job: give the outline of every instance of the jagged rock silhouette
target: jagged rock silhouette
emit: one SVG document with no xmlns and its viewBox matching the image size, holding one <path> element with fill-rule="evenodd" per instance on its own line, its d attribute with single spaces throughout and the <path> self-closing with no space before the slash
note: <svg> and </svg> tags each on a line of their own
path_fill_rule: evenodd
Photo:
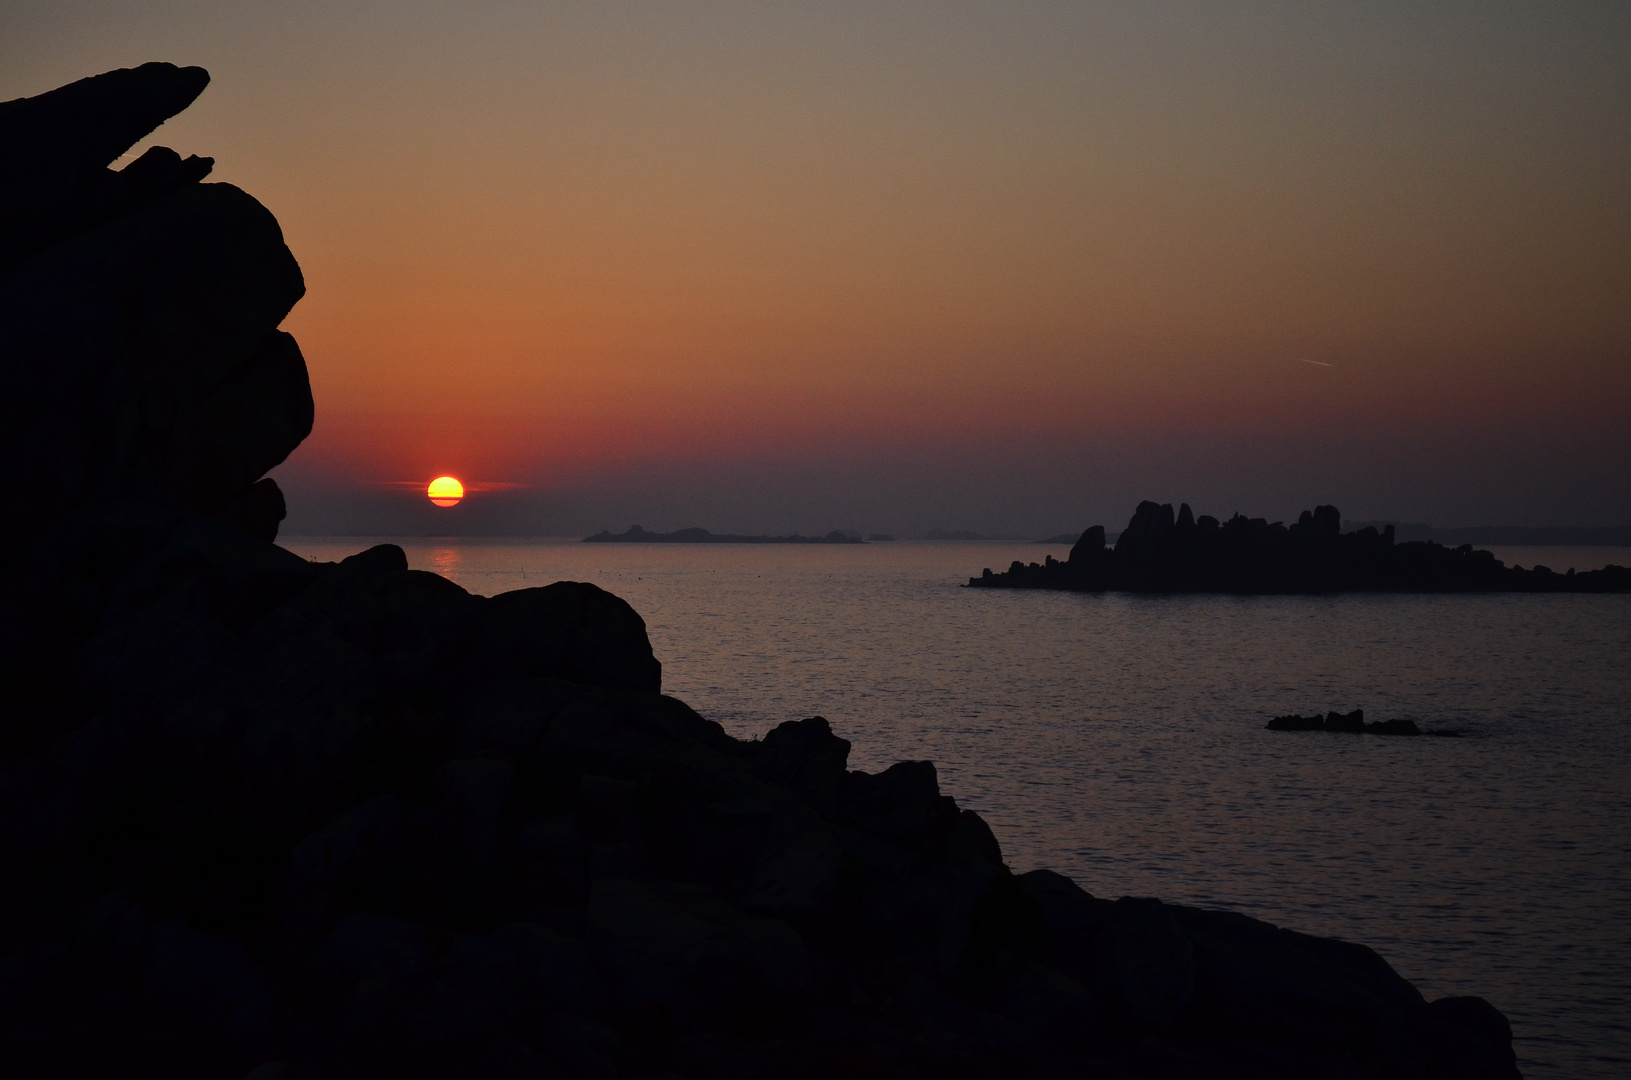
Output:
<svg viewBox="0 0 1631 1080">
<path fill-rule="evenodd" d="M 1223 522 L 1207 514 L 1196 518 L 1186 502 L 1175 515 L 1171 504 L 1141 502 L 1112 549 L 1106 547 L 1103 525 L 1086 529 L 1063 562 L 1048 556 L 1042 564 L 1014 561 L 1006 572 L 994 573 L 988 568 L 967 583 L 973 587 L 1093 591 L 1263 593 L 1294 594 L 1357 591 L 1390 592 L 1631 592 L 1631 568 L 1612 565 L 1592 572 L 1558 574 L 1541 565 L 1528 569 L 1504 566 L 1491 552 L 1476 550 L 1469 544 L 1450 549 L 1427 540 L 1396 544 L 1392 525 L 1341 533 L 1341 511 L 1325 504 L 1304 512 L 1292 526 L 1237 514 Z"/>
<path fill-rule="evenodd" d="M 6 667 L 0 722 L 0 1070 L 6 1077 L 467 1077 L 755 1076 L 1514 1077 L 1507 1021 L 1476 997 L 1427 1002 L 1368 948 L 1148 899 L 1100 900 L 1048 870 L 1012 874 L 985 822 L 940 792 L 932 763 L 902 762 L 877 775 L 847 769 L 848 744 L 815 716 L 743 743 L 667 695 L 640 616 L 615 595 L 572 581 L 486 599 L 408 566 L 400 548 L 383 544 L 335 564 L 313 565 L 272 544 L 283 499 L 265 475 L 308 433 L 313 413 L 303 357 L 279 324 L 304 287 L 272 215 L 234 187 L 200 183 L 209 163 L 154 150 L 117 174 L 106 164 L 201 92 L 203 71 L 150 63 L 0 106 L 4 169 L 0 350 L 9 384 L 2 437 L 24 488 L 6 501 L 0 618 Z"/>
</svg>

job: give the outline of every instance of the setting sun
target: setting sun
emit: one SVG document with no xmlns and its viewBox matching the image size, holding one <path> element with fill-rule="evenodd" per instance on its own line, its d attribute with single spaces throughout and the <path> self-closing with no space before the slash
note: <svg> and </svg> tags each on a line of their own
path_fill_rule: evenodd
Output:
<svg viewBox="0 0 1631 1080">
<path fill-rule="evenodd" d="M 460 481 L 450 476 L 441 476 L 430 482 L 426 493 L 434 504 L 441 507 L 450 507 L 456 505 L 464 496 L 464 487 Z"/>
</svg>

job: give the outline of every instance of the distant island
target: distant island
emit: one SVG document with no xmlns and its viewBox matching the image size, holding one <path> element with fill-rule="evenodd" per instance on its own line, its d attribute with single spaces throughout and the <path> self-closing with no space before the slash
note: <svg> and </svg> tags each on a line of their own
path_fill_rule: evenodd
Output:
<svg viewBox="0 0 1631 1080">
<path fill-rule="evenodd" d="M 621 534 L 613 534 L 606 530 L 585 538 L 582 542 L 609 543 L 727 543 L 750 544 L 860 544 L 868 542 L 857 536 L 835 530 L 823 536 L 803 536 L 796 533 L 786 536 L 715 534 L 703 528 L 689 528 L 666 533 L 648 531 L 636 524 Z"/>
<path fill-rule="evenodd" d="M 1039 539 L 1013 534 L 984 534 L 970 530 L 949 530 L 933 528 L 923 535 L 920 539 L 934 541 L 1025 543 L 1055 545 L 1072 545 L 1078 537 L 1076 533 L 1063 533 Z"/>
<path fill-rule="evenodd" d="M 1341 513 L 1333 506 L 1318 506 L 1291 525 L 1236 514 L 1225 523 L 1206 514 L 1196 519 L 1187 503 L 1175 514 L 1172 505 L 1143 501 L 1113 547 L 1106 547 L 1105 529 L 1098 525 L 1084 531 L 1063 562 L 1048 556 L 1043 563 L 1014 561 L 1005 573 L 986 569 L 968 582 L 970 587 L 1089 591 L 1266 593 L 1292 594 L 1355 591 L 1408 592 L 1631 592 L 1631 569 L 1616 565 L 1583 573 L 1557 573 L 1546 566 L 1508 567 L 1487 550 L 1475 550 L 1469 542 L 1452 548 L 1433 541 L 1396 542 L 1392 524 L 1343 533 Z"/>
</svg>

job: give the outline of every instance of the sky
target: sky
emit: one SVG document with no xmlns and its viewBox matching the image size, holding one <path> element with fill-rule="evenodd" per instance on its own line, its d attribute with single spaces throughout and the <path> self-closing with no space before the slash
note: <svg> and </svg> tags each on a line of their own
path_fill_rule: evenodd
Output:
<svg viewBox="0 0 1631 1080">
<path fill-rule="evenodd" d="M 1348 517 L 1456 524 L 1595 525 L 1631 523 L 1631 4 L 1621 3 L 864 3 L 345 3 L 146 3 L 9 0 L 0 10 L 0 100 L 151 59 L 206 66 L 213 80 L 198 102 L 144 141 L 216 158 L 213 179 L 240 185 L 276 213 L 309 289 L 284 325 L 303 346 L 318 408 L 315 432 L 275 474 L 291 505 L 287 533 L 575 535 L 626 528 L 920 533 L 933 527 L 1040 536 L 1125 521 L 1141 498 L 1276 519 L 1332 502 Z M 459 476 L 471 493 L 456 508 L 432 508 L 422 490 L 438 474 Z"/>
</svg>

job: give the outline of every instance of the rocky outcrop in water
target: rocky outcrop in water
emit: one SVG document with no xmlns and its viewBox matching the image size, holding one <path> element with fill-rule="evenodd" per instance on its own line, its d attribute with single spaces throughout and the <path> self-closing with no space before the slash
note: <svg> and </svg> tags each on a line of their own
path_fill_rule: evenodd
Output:
<svg viewBox="0 0 1631 1080">
<path fill-rule="evenodd" d="M 1319 731 L 1352 734 L 1364 733 L 1395 736 L 1422 736 L 1459 737 L 1461 732 L 1450 729 L 1421 729 L 1413 720 L 1401 719 L 1365 722 L 1362 709 L 1343 714 L 1332 711 L 1322 716 L 1317 713 L 1306 716 L 1295 714 L 1274 717 L 1264 726 L 1269 731 Z"/>
<path fill-rule="evenodd" d="M 1206 514 L 1196 519 L 1187 503 L 1175 514 L 1171 505 L 1143 501 L 1113 547 L 1107 549 L 1102 525 L 1085 530 L 1064 562 L 1048 556 L 1042 564 L 1014 561 L 1006 572 L 994 573 L 988 568 L 967 583 L 972 587 L 1083 591 L 1198 592 L 1290 594 L 1356 591 L 1419 592 L 1631 592 L 1631 568 L 1614 565 L 1592 572 L 1559 574 L 1542 565 L 1527 569 L 1505 566 L 1490 552 L 1426 542 L 1395 543 L 1392 527 L 1341 532 L 1341 513 L 1333 506 L 1318 506 L 1290 526 L 1237 514 L 1224 523 Z"/>
<path fill-rule="evenodd" d="M 239 190 L 200 183 L 202 164 L 127 177 L 104 166 L 202 89 L 204 72 L 150 64 L 0 107 L 8 190 L 35 201 L 36 217 L 8 202 L 0 312 L 7 450 L 37 471 L 6 504 L 0 592 L 7 672 L 0 708 L 0 1068 L 5 1077 L 689 1077 L 992 1076 L 1507 1078 L 1516 1074 L 1506 1019 L 1477 997 L 1427 1001 L 1368 948 L 1145 898 L 1099 899 L 1048 870 L 1013 874 L 985 822 L 940 792 L 932 763 L 903 761 L 876 775 L 847 768 L 848 745 L 819 717 L 787 723 L 744 743 L 661 691 L 661 671 L 639 616 L 614 595 L 571 581 L 485 599 L 408 565 L 392 544 L 317 566 L 272 544 L 283 500 L 264 473 L 300 441 L 313 419 L 303 359 L 277 325 L 302 288 L 272 216 Z"/>
</svg>

